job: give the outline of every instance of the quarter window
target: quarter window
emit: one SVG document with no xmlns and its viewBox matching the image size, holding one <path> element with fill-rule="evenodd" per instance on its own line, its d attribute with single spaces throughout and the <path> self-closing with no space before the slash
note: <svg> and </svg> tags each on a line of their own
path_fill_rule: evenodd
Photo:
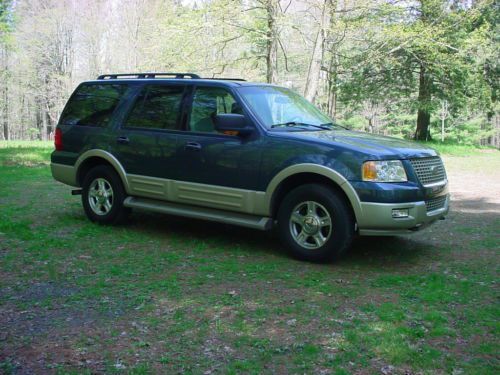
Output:
<svg viewBox="0 0 500 375">
<path fill-rule="evenodd" d="M 109 123 L 112 117 L 113 113 L 128 87 L 126 84 L 84 84 L 79 87 L 68 103 L 61 116 L 60 124 L 102 127 L 106 127 Z"/>
<path fill-rule="evenodd" d="M 125 124 L 126 127 L 156 129 L 179 129 L 179 122 L 180 112 L 184 88 L 183 86 L 164 86 L 152 85 L 144 88 L 137 98 L 135 103 Z"/>
<path fill-rule="evenodd" d="M 223 89 L 215 87 L 200 87 L 196 89 L 193 100 L 189 123 L 189 130 L 197 132 L 215 132 L 214 125 L 214 118 L 216 114 L 231 113 L 242 114 L 242 109 L 229 92 Z"/>
</svg>

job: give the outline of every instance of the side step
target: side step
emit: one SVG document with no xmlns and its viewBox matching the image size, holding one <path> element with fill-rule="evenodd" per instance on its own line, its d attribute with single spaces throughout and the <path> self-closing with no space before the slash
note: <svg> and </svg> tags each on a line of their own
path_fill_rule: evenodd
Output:
<svg viewBox="0 0 500 375">
<path fill-rule="evenodd" d="M 223 211 L 209 208 L 188 206 L 169 202 L 136 197 L 127 197 L 124 201 L 124 207 L 135 208 L 190 218 L 206 220 L 235 225 L 262 230 L 268 230 L 272 228 L 273 222 L 272 218 L 251 215 L 228 211 Z"/>
</svg>

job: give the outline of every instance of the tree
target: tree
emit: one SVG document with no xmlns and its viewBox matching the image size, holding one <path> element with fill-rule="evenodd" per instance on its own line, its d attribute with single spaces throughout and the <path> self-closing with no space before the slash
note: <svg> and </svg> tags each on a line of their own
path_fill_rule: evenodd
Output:
<svg viewBox="0 0 500 375">
<path fill-rule="evenodd" d="M 10 140 L 9 103 L 9 64 L 10 46 L 9 39 L 12 23 L 10 16 L 11 6 L 11 0 L 0 0 L 0 72 L 1 82 L 0 87 L 1 95 L 0 102 L 2 105 L 1 111 L 3 120 L 2 123 L 3 132 L 2 133 L 5 140 Z"/>
<path fill-rule="evenodd" d="M 304 93 L 305 98 L 313 102 L 317 93 L 320 77 L 320 73 L 323 62 L 325 44 L 328 30 L 327 30 L 330 17 L 330 14 L 336 3 L 331 0 L 322 0 L 321 3 L 320 20 L 311 56 Z"/>
</svg>

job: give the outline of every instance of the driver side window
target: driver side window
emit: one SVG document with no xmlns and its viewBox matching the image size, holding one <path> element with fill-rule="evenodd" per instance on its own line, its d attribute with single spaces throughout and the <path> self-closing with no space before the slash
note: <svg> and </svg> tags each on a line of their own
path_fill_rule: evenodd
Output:
<svg viewBox="0 0 500 375">
<path fill-rule="evenodd" d="M 214 119 L 217 114 L 231 113 L 242 114 L 241 108 L 230 93 L 224 89 L 215 87 L 198 87 L 195 92 L 190 115 L 189 126 L 189 130 L 195 132 L 216 132 L 214 125 Z"/>
</svg>

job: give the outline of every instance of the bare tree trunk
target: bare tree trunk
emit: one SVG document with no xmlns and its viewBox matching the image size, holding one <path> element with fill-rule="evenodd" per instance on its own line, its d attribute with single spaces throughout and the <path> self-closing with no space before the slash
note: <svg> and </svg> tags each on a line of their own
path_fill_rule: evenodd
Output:
<svg viewBox="0 0 500 375">
<path fill-rule="evenodd" d="M 318 90 L 321 67 L 323 59 L 326 34 L 326 29 L 329 19 L 329 13 L 328 11 L 332 5 L 332 0 L 324 0 L 322 8 L 322 12 L 319 26 L 314 45 L 310 63 L 309 66 L 305 88 L 304 97 L 310 101 L 314 101 Z"/>
<path fill-rule="evenodd" d="M 332 119 L 336 119 L 337 109 L 337 82 L 338 78 L 337 71 L 338 64 L 336 52 L 332 50 L 332 55 L 330 61 L 328 71 L 328 79 L 327 77 L 328 85 L 328 104 L 327 106 L 328 110 L 328 114 Z"/>
<path fill-rule="evenodd" d="M 430 80 L 426 72 L 425 66 L 422 63 L 420 67 L 419 80 L 418 109 L 416 131 L 414 136 L 415 140 L 429 140 L 430 108 L 431 95 L 430 86 Z"/>
<path fill-rule="evenodd" d="M 3 107 L 3 136 L 4 140 L 10 140 L 11 134 L 10 135 L 9 112 L 9 82 L 6 78 L 3 83 L 4 85 L 2 96 L 3 102 L 4 103 Z M 9 57 L 7 48 L 3 49 L 4 64 L 5 70 L 8 71 L 9 67 Z"/>
<path fill-rule="evenodd" d="M 276 83 L 278 79 L 277 62 L 278 36 L 278 32 L 276 23 L 276 19 L 278 12 L 278 7 L 279 5 L 277 0 L 267 0 L 266 6 L 267 18 L 267 27 L 268 25 L 267 34 L 266 59 L 266 66 L 267 70 L 266 77 L 268 83 Z"/>
</svg>

